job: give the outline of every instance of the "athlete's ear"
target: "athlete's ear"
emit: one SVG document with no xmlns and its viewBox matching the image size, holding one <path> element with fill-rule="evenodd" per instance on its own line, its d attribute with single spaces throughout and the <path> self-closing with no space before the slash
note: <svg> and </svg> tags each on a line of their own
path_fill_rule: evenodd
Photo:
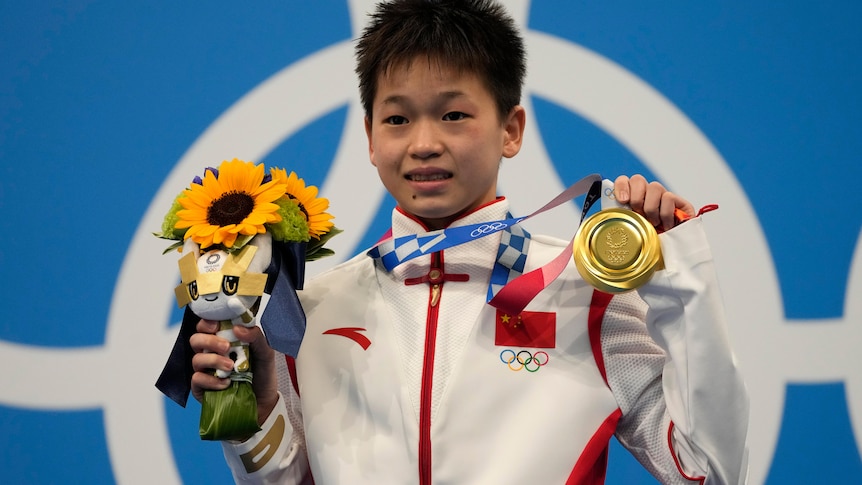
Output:
<svg viewBox="0 0 862 485">
<path fill-rule="evenodd" d="M 511 109 L 503 123 L 503 146 L 502 155 L 507 158 L 514 157 L 519 152 L 522 145 L 526 118 L 525 110 L 522 106 L 518 105 Z"/>
<path fill-rule="evenodd" d="M 371 121 L 367 115 L 364 119 L 365 130 L 368 142 L 369 159 L 370 159 L 372 165 L 376 167 L 376 163 L 374 155 L 374 151 L 372 141 L 372 128 Z"/>
</svg>

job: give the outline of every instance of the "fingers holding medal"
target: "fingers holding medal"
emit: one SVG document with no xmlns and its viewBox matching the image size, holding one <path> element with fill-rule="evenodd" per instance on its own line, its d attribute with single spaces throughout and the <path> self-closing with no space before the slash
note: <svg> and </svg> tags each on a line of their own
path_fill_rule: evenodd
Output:
<svg viewBox="0 0 862 485">
<path fill-rule="evenodd" d="M 695 208 L 689 201 L 673 192 L 669 191 L 660 183 L 656 181 L 650 182 L 642 175 L 637 174 L 630 177 L 623 175 L 616 178 L 613 183 L 615 199 L 618 204 L 626 206 L 635 212 L 645 217 L 650 223 L 661 231 L 671 229 L 682 220 L 695 216 Z"/>
</svg>

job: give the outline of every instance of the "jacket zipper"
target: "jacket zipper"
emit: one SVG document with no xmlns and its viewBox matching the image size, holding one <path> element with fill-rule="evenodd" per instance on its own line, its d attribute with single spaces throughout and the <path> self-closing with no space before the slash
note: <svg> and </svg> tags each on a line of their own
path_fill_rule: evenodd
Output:
<svg viewBox="0 0 862 485">
<path fill-rule="evenodd" d="M 429 300 L 426 321 L 426 330 L 420 401 L 419 432 L 419 484 L 424 485 L 431 485 L 431 479 L 431 409 L 434 363 L 440 297 L 442 292 L 442 278 L 441 253 L 432 253 L 429 275 Z"/>
</svg>

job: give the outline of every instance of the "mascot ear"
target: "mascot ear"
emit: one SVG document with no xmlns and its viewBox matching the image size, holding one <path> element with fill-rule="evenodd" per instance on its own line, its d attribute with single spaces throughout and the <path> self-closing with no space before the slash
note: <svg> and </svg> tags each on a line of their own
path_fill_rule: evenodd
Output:
<svg viewBox="0 0 862 485">
<path fill-rule="evenodd" d="M 272 241 L 271 236 L 268 232 L 255 235 L 248 244 L 258 247 L 257 250 L 247 270 L 250 273 L 265 273 L 269 266 L 272 258 Z"/>
<path fill-rule="evenodd" d="M 188 238 L 184 240 L 182 252 L 184 254 L 194 254 L 196 260 L 199 255 L 199 251 L 200 249 L 198 243 L 194 242 L 192 238 Z"/>
</svg>

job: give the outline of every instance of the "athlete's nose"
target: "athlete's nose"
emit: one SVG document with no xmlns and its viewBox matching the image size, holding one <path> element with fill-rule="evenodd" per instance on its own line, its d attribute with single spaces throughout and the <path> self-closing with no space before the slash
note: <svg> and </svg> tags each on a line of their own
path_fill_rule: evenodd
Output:
<svg viewBox="0 0 862 485">
<path fill-rule="evenodd" d="M 421 119 L 414 122 L 411 133 L 410 153 L 412 157 L 420 159 L 426 159 L 438 156 L 442 151 L 442 141 L 440 138 L 440 134 L 433 120 Z"/>
</svg>

